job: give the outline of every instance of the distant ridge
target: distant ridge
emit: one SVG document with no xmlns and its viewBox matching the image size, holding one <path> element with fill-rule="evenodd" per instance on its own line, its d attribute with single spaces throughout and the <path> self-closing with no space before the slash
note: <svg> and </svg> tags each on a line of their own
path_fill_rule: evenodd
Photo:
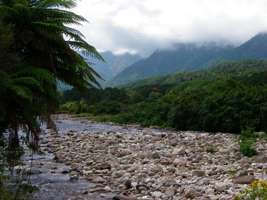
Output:
<svg viewBox="0 0 267 200">
<path fill-rule="evenodd" d="M 192 71 L 208 67 L 215 63 L 219 61 L 226 60 L 256 59 L 267 59 L 267 33 L 260 33 L 238 47 L 228 46 L 222 46 L 214 44 L 213 43 L 200 45 L 192 43 L 180 43 L 175 45 L 173 49 L 169 50 L 159 50 L 155 51 L 152 55 L 133 64 L 126 68 L 112 79 L 109 83 L 110 86 L 114 86 L 123 85 L 132 82 L 156 76 L 168 75 L 177 72 Z"/>
<path fill-rule="evenodd" d="M 141 59 L 140 55 L 127 53 L 121 54 L 114 54 L 114 53 L 110 51 L 106 51 L 101 53 L 102 57 L 104 58 L 105 62 L 99 61 L 100 60 L 95 60 L 89 57 L 85 59 L 88 59 L 88 62 L 92 62 L 91 66 L 92 66 L 95 71 L 98 72 L 105 81 L 101 81 L 103 85 L 107 81 L 111 80 L 113 78 L 119 73 L 125 69 L 125 68 Z"/>
</svg>

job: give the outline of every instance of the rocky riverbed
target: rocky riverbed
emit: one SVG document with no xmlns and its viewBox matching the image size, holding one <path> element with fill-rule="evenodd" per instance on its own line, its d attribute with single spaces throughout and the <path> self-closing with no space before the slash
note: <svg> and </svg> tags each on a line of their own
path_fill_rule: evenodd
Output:
<svg viewBox="0 0 267 200">
<path fill-rule="evenodd" d="M 240 154 L 236 135 L 218 133 L 218 134 L 187 132 L 175 132 L 156 129 L 142 128 L 135 126 L 118 126 L 107 124 L 95 123 L 79 119 L 72 119 L 66 116 L 59 116 L 56 121 L 59 128 L 59 134 L 48 131 L 41 141 L 41 146 L 43 150 L 52 154 L 54 159 L 42 160 L 41 168 L 50 169 L 43 176 L 57 174 L 61 177 L 66 176 L 57 184 L 39 184 L 42 191 L 56 193 L 58 189 L 62 193 L 68 198 L 57 198 L 61 199 L 107 199 L 134 200 L 139 199 L 152 200 L 168 200 L 191 199 L 214 200 L 230 200 L 251 182 L 256 179 L 267 179 L 267 142 L 263 140 L 257 142 L 257 150 L 260 154 L 252 158 L 244 157 Z M 39 159 L 33 166 L 38 166 Z"/>
<path fill-rule="evenodd" d="M 102 194 L 100 193 L 90 193 L 87 191 L 96 187 L 96 185 L 88 181 L 85 177 L 80 174 L 75 172 L 72 168 L 64 163 L 58 161 L 53 153 L 52 149 L 50 145 L 50 140 L 56 138 L 61 137 L 53 131 L 49 130 L 45 130 L 41 136 L 41 140 L 40 149 L 42 153 L 38 154 L 33 154 L 27 150 L 22 158 L 24 165 L 15 167 L 16 171 L 20 171 L 27 175 L 29 180 L 32 185 L 38 187 L 38 191 L 33 194 L 33 200 L 90 200 L 88 199 L 97 200 L 110 200 L 116 195 L 109 193 Z"/>
</svg>

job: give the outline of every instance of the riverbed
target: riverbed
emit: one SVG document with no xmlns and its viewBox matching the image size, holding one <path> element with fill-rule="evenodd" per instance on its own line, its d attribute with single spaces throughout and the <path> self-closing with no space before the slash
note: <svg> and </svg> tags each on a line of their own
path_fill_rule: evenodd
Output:
<svg viewBox="0 0 267 200">
<path fill-rule="evenodd" d="M 255 179 L 267 179 L 267 143 L 263 140 L 257 141 L 257 150 L 260 154 L 252 158 L 244 157 L 239 153 L 237 136 L 229 134 L 220 133 L 214 134 L 190 132 L 177 132 L 168 130 L 149 128 L 143 128 L 136 125 L 126 125 L 122 126 L 106 123 L 98 123 L 80 118 L 72 118 L 66 115 L 59 115 L 54 118 L 58 129 L 58 134 L 51 130 L 45 130 L 41 137 L 41 150 L 46 154 L 24 159 L 30 161 L 33 165 L 31 179 L 32 183 L 40 188 L 39 192 L 35 194 L 35 199 L 42 200 L 84 199 L 101 200 L 110 200 L 119 195 L 125 199 L 166 200 L 177 199 L 230 200 L 240 191 Z"/>
<path fill-rule="evenodd" d="M 40 139 L 40 146 L 41 154 L 31 153 L 29 151 L 22 157 L 25 164 L 24 169 L 29 173 L 30 183 L 39 188 L 39 191 L 34 194 L 33 200 L 85 200 L 110 200 L 117 194 L 109 192 L 102 193 L 98 192 L 89 193 L 88 191 L 96 187 L 96 184 L 90 182 L 79 173 L 71 169 L 71 167 L 57 160 L 50 145 L 51 139 L 63 136 L 70 131 L 75 131 L 77 134 L 84 131 L 101 132 L 111 127 L 116 130 L 121 127 L 94 123 L 90 124 L 78 119 L 64 119 L 65 117 L 61 116 L 60 120 L 55 119 L 57 127 L 57 133 L 53 130 L 46 129 L 44 124 L 43 129 Z"/>
</svg>

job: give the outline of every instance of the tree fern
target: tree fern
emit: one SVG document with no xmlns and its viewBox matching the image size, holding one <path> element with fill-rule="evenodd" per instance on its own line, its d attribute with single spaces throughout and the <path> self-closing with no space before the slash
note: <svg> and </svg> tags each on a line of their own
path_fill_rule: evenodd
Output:
<svg viewBox="0 0 267 200">
<path fill-rule="evenodd" d="M 98 86 L 96 78 L 100 77 L 83 58 L 78 52 L 82 52 L 95 58 L 100 60 L 104 60 L 94 47 L 86 42 L 83 34 L 70 26 L 74 25 L 78 25 L 86 21 L 86 19 L 70 11 L 76 4 L 76 0 L 0 0 L 0 50 L 2 55 L 0 55 L 0 107 L 3 109 L 4 117 L 0 118 L 0 126 L 16 130 L 21 126 L 25 127 L 29 136 L 30 134 L 38 141 L 38 118 L 49 115 L 57 105 L 57 81 L 59 80 L 79 89 L 83 89 Z"/>
</svg>

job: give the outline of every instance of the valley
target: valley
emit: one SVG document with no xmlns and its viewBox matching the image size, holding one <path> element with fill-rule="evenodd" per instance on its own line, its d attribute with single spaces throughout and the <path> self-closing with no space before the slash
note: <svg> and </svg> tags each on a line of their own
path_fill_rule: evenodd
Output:
<svg viewBox="0 0 267 200">
<path fill-rule="evenodd" d="M 266 0 L 178 0 L 91 0 L 0 0 L 0 200 L 267 200 L 267 33 Z"/>
</svg>

